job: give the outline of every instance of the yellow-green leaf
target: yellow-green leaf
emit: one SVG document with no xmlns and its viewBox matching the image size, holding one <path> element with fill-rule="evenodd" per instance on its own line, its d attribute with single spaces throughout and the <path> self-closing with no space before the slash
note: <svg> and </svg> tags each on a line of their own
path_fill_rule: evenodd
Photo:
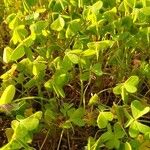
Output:
<svg viewBox="0 0 150 150">
<path fill-rule="evenodd" d="M 13 100 L 15 93 L 16 89 L 15 91 L 15 86 L 13 85 L 9 85 L 4 91 L 0 99 L 0 105 L 8 104 L 11 103 L 12 99 Z"/>
<path fill-rule="evenodd" d="M 57 31 L 61 31 L 63 28 L 65 24 L 65 23 L 64 19 L 60 16 L 51 24 L 51 29 Z"/>
</svg>

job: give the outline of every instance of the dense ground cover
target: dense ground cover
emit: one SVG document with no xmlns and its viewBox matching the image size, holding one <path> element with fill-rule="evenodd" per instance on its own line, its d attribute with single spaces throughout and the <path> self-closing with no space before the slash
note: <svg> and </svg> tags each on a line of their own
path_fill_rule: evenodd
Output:
<svg viewBox="0 0 150 150">
<path fill-rule="evenodd" d="M 108 149 L 131 150 L 150 150 L 150 84 L 150 0 L 5 0 L 0 2 L 0 77 L 1 81 L 0 94 L 0 150 L 38 149 L 41 150 L 77 150 L 81 149 L 94 150 Z"/>
</svg>

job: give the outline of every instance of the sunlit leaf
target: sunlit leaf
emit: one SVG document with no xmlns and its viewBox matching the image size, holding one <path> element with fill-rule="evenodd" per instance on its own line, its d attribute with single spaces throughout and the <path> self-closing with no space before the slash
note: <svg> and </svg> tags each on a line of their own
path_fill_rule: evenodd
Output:
<svg viewBox="0 0 150 150">
<path fill-rule="evenodd" d="M 150 127 L 146 125 L 139 122 L 137 122 L 137 125 L 138 129 L 141 133 L 145 134 L 149 133 L 150 135 Z"/>
<path fill-rule="evenodd" d="M 150 107 L 142 105 L 142 103 L 140 101 L 136 100 L 135 100 L 131 103 L 131 107 L 132 113 L 134 118 L 137 119 L 142 116 L 149 112 L 150 111 Z"/>
<path fill-rule="evenodd" d="M 103 2 L 102 1 L 98 1 L 92 5 L 91 10 L 95 13 L 96 13 L 102 8 L 103 4 Z"/>
<path fill-rule="evenodd" d="M 46 21 L 39 21 L 35 23 L 30 26 L 31 33 L 40 34 L 42 34 L 42 30 L 43 30 L 48 26 L 48 22 Z"/>
<path fill-rule="evenodd" d="M 12 13 L 9 17 L 8 15 L 7 21 L 9 22 L 9 28 L 13 30 L 14 29 L 19 25 L 21 24 L 21 22 L 17 15 L 13 13 L 13 15 Z"/>
<path fill-rule="evenodd" d="M 98 118 L 97 119 L 97 123 L 99 128 L 105 128 L 107 126 L 108 122 L 113 120 L 113 114 L 110 112 L 100 112 Z"/>
<path fill-rule="evenodd" d="M 126 80 L 125 83 L 126 84 L 134 86 L 137 86 L 139 82 L 139 80 L 138 76 L 132 76 Z"/>
<path fill-rule="evenodd" d="M 121 91 L 121 95 L 122 99 L 126 104 L 128 100 L 128 94 L 124 86 L 122 86 Z"/>
<path fill-rule="evenodd" d="M 125 89 L 130 93 L 134 93 L 138 90 L 137 89 L 136 87 L 129 84 L 124 84 Z"/>
<path fill-rule="evenodd" d="M 61 31 L 64 27 L 65 23 L 64 19 L 60 16 L 51 24 L 51 29 L 57 31 Z"/>
<path fill-rule="evenodd" d="M 13 51 L 10 58 L 11 60 L 15 61 L 24 56 L 25 52 L 24 50 L 24 46 L 21 44 L 19 44 Z"/>
<path fill-rule="evenodd" d="M 46 68 L 46 65 L 43 63 L 35 62 L 33 65 L 33 75 L 36 76 L 40 74 L 42 72 L 43 74 Z"/>
<path fill-rule="evenodd" d="M 11 59 L 10 58 L 13 51 L 14 50 L 9 47 L 5 47 L 7 48 L 4 48 L 3 55 L 3 60 L 5 63 L 9 63 L 9 62 Z"/>
<path fill-rule="evenodd" d="M 90 99 L 88 105 L 90 106 L 96 104 L 98 102 L 99 98 L 97 94 L 94 94 Z"/>
<path fill-rule="evenodd" d="M 19 43 L 23 41 L 22 40 L 26 37 L 28 33 L 27 34 L 27 30 L 26 30 L 24 25 L 20 25 L 14 29 L 12 39 L 13 43 L 16 44 L 19 42 Z"/>
<path fill-rule="evenodd" d="M 60 97 L 64 98 L 65 96 L 65 94 L 63 88 L 59 86 L 53 82 L 52 85 L 53 88 L 58 97 L 62 96 Z"/>
<path fill-rule="evenodd" d="M 118 84 L 117 86 L 113 88 L 113 93 L 117 95 L 120 95 L 121 93 L 121 91 L 123 84 Z"/>
<path fill-rule="evenodd" d="M 144 15 L 149 16 L 150 16 L 150 7 L 143 7 L 145 8 L 141 8 L 140 10 Z"/>
<path fill-rule="evenodd" d="M 89 49 L 87 50 L 86 50 L 82 52 L 82 56 L 86 56 L 84 57 L 96 55 L 96 51 L 94 50 Z"/>
<path fill-rule="evenodd" d="M 67 54 L 67 56 L 73 64 L 78 64 L 79 60 L 79 57 L 77 55 L 73 54 Z"/>
<path fill-rule="evenodd" d="M 132 150 L 132 148 L 130 144 L 131 143 L 126 142 L 124 145 L 124 149 L 127 150 Z"/>
<path fill-rule="evenodd" d="M 16 90 L 14 85 L 10 85 L 7 87 L 6 88 L 0 98 L 0 105 L 8 104 L 11 103 L 11 102 L 13 99 L 15 95 Z"/>
</svg>

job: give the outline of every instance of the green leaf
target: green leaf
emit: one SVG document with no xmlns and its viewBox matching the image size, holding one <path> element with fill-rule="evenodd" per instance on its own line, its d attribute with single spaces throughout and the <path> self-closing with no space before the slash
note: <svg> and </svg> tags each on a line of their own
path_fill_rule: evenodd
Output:
<svg viewBox="0 0 150 150">
<path fill-rule="evenodd" d="M 32 35 L 34 33 L 38 35 L 38 34 L 42 34 L 42 31 L 48 26 L 48 22 L 46 21 L 39 21 L 35 23 L 30 26 L 30 28 Z"/>
<path fill-rule="evenodd" d="M 95 143 L 95 139 L 93 137 L 89 137 L 88 140 L 87 150 L 91 150 L 93 146 Z M 93 150 L 95 150 L 94 148 Z"/>
<path fill-rule="evenodd" d="M 20 25 L 16 27 L 13 32 L 12 40 L 14 44 L 17 44 L 18 42 L 21 43 L 22 41 L 27 35 L 28 34 L 26 28 L 25 30 L 25 25 Z"/>
<path fill-rule="evenodd" d="M 66 55 L 67 54 L 73 54 L 80 55 L 82 51 L 81 49 L 75 49 L 67 51 Z"/>
<path fill-rule="evenodd" d="M 130 7 L 130 8 L 134 8 L 133 7 L 135 3 L 135 0 L 124 0 L 124 3 Z"/>
<path fill-rule="evenodd" d="M 123 83 L 119 84 L 115 87 L 113 89 L 113 93 L 116 95 L 120 95 L 121 93 L 123 84 L 121 84 Z"/>
<path fill-rule="evenodd" d="M 127 92 L 131 93 L 135 93 L 137 90 L 137 88 L 136 87 L 129 84 L 124 84 L 124 86 L 127 91 Z"/>
<path fill-rule="evenodd" d="M 32 48 L 26 47 L 24 49 L 26 55 L 29 60 L 33 62 L 34 60 L 33 55 L 34 55 L 31 49 Z"/>
<path fill-rule="evenodd" d="M 125 134 L 125 133 L 122 126 L 117 122 L 118 123 L 115 123 L 114 127 L 114 131 L 115 135 L 118 139 L 121 138 L 123 138 Z"/>
<path fill-rule="evenodd" d="M 76 108 L 72 108 L 73 104 L 65 103 L 62 105 L 64 106 L 60 108 L 60 111 L 63 115 L 64 116 L 66 117 L 70 115 L 75 109 Z M 71 113 L 70 114 L 70 112 L 71 112 Z"/>
<path fill-rule="evenodd" d="M 44 87 L 48 89 L 52 89 L 52 80 L 51 79 L 49 80 L 46 82 L 45 81 Z"/>
<path fill-rule="evenodd" d="M 52 81 L 52 86 L 54 90 L 58 97 L 62 96 L 60 97 L 64 98 L 65 96 L 65 94 L 63 88 L 53 82 Z"/>
<path fill-rule="evenodd" d="M 71 23 L 70 21 L 66 31 L 66 38 L 69 38 L 73 36 L 79 31 L 80 31 L 81 27 L 80 19 L 74 19 L 76 20 L 72 20 Z"/>
<path fill-rule="evenodd" d="M 18 71 L 28 76 L 31 75 L 32 75 L 33 66 L 33 62 L 30 61 L 30 59 L 26 58 L 22 59 L 17 65 L 17 67 Z"/>
<path fill-rule="evenodd" d="M 24 56 L 25 52 L 24 50 L 24 46 L 21 44 L 19 44 L 13 51 L 10 58 L 11 60 L 15 61 L 19 59 Z"/>
<path fill-rule="evenodd" d="M 126 128 L 130 126 L 134 121 L 134 117 L 133 119 L 132 116 L 128 116 L 128 120 L 125 125 Z"/>
<path fill-rule="evenodd" d="M 41 74 L 42 71 L 43 75 L 46 68 L 46 65 L 43 63 L 35 62 L 33 65 L 33 71 L 32 71 L 34 76 L 39 76 L 37 75 Z"/>
<path fill-rule="evenodd" d="M 89 49 L 84 51 L 83 51 L 81 55 L 84 57 L 86 57 L 96 55 L 96 51 L 94 50 Z"/>
<path fill-rule="evenodd" d="M 36 79 L 35 78 L 31 78 L 24 86 L 25 88 L 29 89 L 36 85 Z"/>
<path fill-rule="evenodd" d="M 112 134 L 112 138 L 106 142 L 106 146 L 110 149 L 116 148 L 114 149 L 119 149 L 120 143 L 119 139 L 118 139 L 113 135 Z"/>
<path fill-rule="evenodd" d="M 24 126 L 26 129 L 27 127 L 27 130 L 31 131 L 37 128 L 39 123 L 39 119 L 32 117 L 30 119 L 30 117 L 22 121 L 20 119 L 20 124 Z"/>
<path fill-rule="evenodd" d="M 12 68 L 10 69 L 6 72 L 0 76 L 1 79 L 6 80 L 7 80 L 11 77 L 12 77 L 17 68 L 17 66 L 18 65 L 14 64 L 10 67 Z"/>
<path fill-rule="evenodd" d="M 121 90 L 121 94 L 122 100 L 125 102 L 123 103 L 127 103 L 128 99 L 128 94 L 124 86 L 122 86 Z"/>
<path fill-rule="evenodd" d="M 66 72 L 63 73 L 63 71 L 59 72 L 58 73 L 56 72 L 54 76 L 54 80 L 55 84 L 56 84 L 61 87 L 67 83 L 68 81 L 68 76 Z"/>
<path fill-rule="evenodd" d="M 6 88 L 3 93 L 0 99 L 0 105 L 8 104 L 11 103 L 11 102 L 13 99 L 15 95 L 16 90 L 14 85 L 10 85 L 7 87 Z"/>
<path fill-rule="evenodd" d="M 150 127 L 143 124 L 135 120 L 134 121 L 131 125 L 130 124 L 129 131 L 130 136 L 134 138 L 138 136 L 139 132 L 145 134 L 150 133 Z"/>
<path fill-rule="evenodd" d="M 113 114 L 110 112 L 100 112 L 98 118 L 97 119 L 97 123 L 99 128 L 105 128 L 107 126 L 108 122 L 113 120 Z"/>
<path fill-rule="evenodd" d="M 104 144 L 105 144 L 108 149 L 119 149 L 120 145 L 120 139 L 124 137 L 125 133 L 119 123 L 118 122 L 114 124 L 114 132 L 112 132 L 111 126 L 112 125 L 108 124 L 107 129 L 108 129 L 106 133 L 105 131 L 104 135 L 103 133 L 99 139 L 99 143 Z"/>
<path fill-rule="evenodd" d="M 36 35 L 31 35 L 29 36 L 22 41 L 22 45 L 24 45 L 26 47 L 30 47 L 33 43 L 36 37 L 34 36 Z"/>
<path fill-rule="evenodd" d="M 6 19 L 6 23 L 8 23 L 8 24 L 16 17 L 16 13 L 12 13 L 8 15 Z"/>
<path fill-rule="evenodd" d="M 61 126 L 62 128 L 67 129 L 71 128 L 72 126 L 71 122 L 69 121 L 71 120 L 68 120 L 64 122 Z"/>
<path fill-rule="evenodd" d="M 15 14 L 13 14 L 9 17 L 8 15 L 9 19 L 8 18 L 9 22 L 9 28 L 12 30 L 14 30 L 17 26 L 21 24 L 21 22 L 17 15 Z"/>
<path fill-rule="evenodd" d="M 111 138 L 111 141 L 113 137 L 113 133 L 111 127 L 108 131 L 101 135 L 100 140 L 102 143 L 106 143 L 105 142 L 110 140 Z M 110 126 L 110 125 L 109 124 L 109 126 Z"/>
<path fill-rule="evenodd" d="M 99 98 L 97 94 L 94 94 L 90 99 L 88 105 L 90 106 L 96 104 L 98 102 Z"/>
<path fill-rule="evenodd" d="M 138 126 L 137 125 L 137 121 L 136 120 L 134 121 L 133 122 L 130 126 L 129 129 L 129 135 L 134 138 L 137 137 L 138 133 L 139 134 Z"/>
<path fill-rule="evenodd" d="M 96 51 L 97 59 L 99 58 L 99 53 L 100 51 L 104 52 L 102 51 L 110 47 L 114 44 L 114 41 L 109 40 L 105 40 L 103 41 L 91 42 L 87 44 L 87 45 L 89 49 L 94 50 Z"/>
<path fill-rule="evenodd" d="M 85 124 L 84 120 L 82 119 L 84 115 L 85 111 L 83 108 L 80 108 L 76 109 L 73 113 L 69 114 L 70 118 L 70 121 L 74 123 L 76 125 L 80 126 L 84 126 Z"/>
<path fill-rule="evenodd" d="M 150 16 L 150 7 L 143 7 L 145 8 L 141 8 L 140 10 L 144 15 L 149 16 Z"/>
<path fill-rule="evenodd" d="M 98 76 L 102 76 L 103 74 L 102 69 L 101 71 L 102 65 L 101 63 L 97 63 L 93 65 L 91 69 L 91 71 L 97 75 Z"/>
<path fill-rule="evenodd" d="M 64 19 L 60 16 L 50 25 L 52 26 L 50 26 L 52 30 L 59 31 L 61 31 L 64 27 L 65 23 Z"/>
<path fill-rule="evenodd" d="M 27 0 L 23 0 L 22 5 L 23 3 L 23 7 L 26 12 L 29 12 L 30 11 L 30 7 L 28 3 L 27 4 Z"/>
<path fill-rule="evenodd" d="M 38 112 L 37 112 L 29 117 L 24 119 L 21 115 L 21 117 L 18 116 L 18 118 L 21 118 L 17 120 L 13 120 L 11 123 L 11 126 L 14 131 L 12 137 L 9 142 L 9 143 L 5 145 L 0 149 L 3 150 L 15 149 L 15 150 L 24 148 L 25 149 L 30 149 L 30 146 L 27 144 L 32 142 L 33 131 L 32 133 L 32 131 L 36 129 L 38 127 L 39 121 L 40 120 L 42 116 L 42 112 L 40 111 Z"/>
<path fill-rule="evenodd" d="M 150 107 L 147 106 L 147 107 L 141 104 L 143 103 L 139 102 L 141 101 L 135 100 L 131 103 L 131 107 L 132 113 L 134 118 L 137 119 L 141 117 L 150 111 Z"/>
<path fill-rule="evenodd" d="M 124 145 L 124 150 L 132 150 L 132 148 L 130 144 L 131 143 L 126 142 Z"/>
<path fill-rule="evenodd" d="M 3 55 L 3 60 L 5 63 L 9 63 L 11 59 L 10 58 L 13 51 L 13 49 L 11 49 L 11 48 L 7 46 L 8 47 L 4 48 Z"/>
<path fill-rule="evenodd" d="M 90 76 L 90 72 L 88 71 L 86 71 L 81 74 L 80 75 L 80 80 L 84 81 L 88 81 Z"/>
<path fill-rule="evenodd" d="M 137 86 L 139 82 L 139 77 L 137 76 L 132 76 L 125 81 L 125 86 L 127 84 L 128 85 Z"/>
<path fill-rule="evenodd" d="M 73 64 L 78 64 L 79 62 L 79 57 L 75 54 L 68 54 L 66 55 Z"/>
<path fill-rule="evenodd" d="M 93 4 L 91 8 L 92 12 L 97 13 L 98 13 L 98 11 L 102 8 L 103 4 L 103 2 L 101 1 L 97 1 L 97 2 Z"/>
<path fill-rule="evenodd" d="M 67 55 L 65 55 L 63 59 L 62 66 L 63 69 L 67 71 L 71 70 L 73 68 L 73 64 L 70 59 L 69 59 Z"/>
<path fill-rule="evenodd" d="M 103 40 L 105 41 L 91 42 L 86 45 L 90 48 L 88 49 L 96 49 L 94 50 L 98 49 L 96 50 L 102 50 L 112 46 L 114 43 L 114 41 L 108 40 Z"/>
<path fill-rule="evenodd" d="M 136 87 L 139 82 L 139 78 L 136 76 L 132 76 L 123 83 L 119 84 L 114 88 L 113 89 L 113 93 L 117 95 L 120 95 L 120 93 L 124 102 L 127 102 L 128 96 L 128 92 L 131 93 L 135 93 L 137 91 L 137 87 Z"/>
<path fill-rule="evenodd" d="M 138 129 L 141 133 L 145 134 L 149 133 L 150 135 L 150 127 L 139 122 L 135 123 L 137 124 Z"/>
</svg>

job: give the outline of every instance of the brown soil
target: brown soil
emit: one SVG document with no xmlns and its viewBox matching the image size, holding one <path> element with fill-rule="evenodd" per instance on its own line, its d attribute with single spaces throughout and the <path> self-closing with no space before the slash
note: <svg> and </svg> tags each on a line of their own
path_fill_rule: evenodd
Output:
<svg viewBox="0 0 150 150">
<path fill-rule="evenodd" d="M 0 114 L 0 147 L 1 147 L 8 142 L 7 139 L 5 132 L 5 129 L 10 127 L 11 119 L 7 117 L 7 119 L 4 115 L 3 117 L 3 114 Z"/>
</svg>

